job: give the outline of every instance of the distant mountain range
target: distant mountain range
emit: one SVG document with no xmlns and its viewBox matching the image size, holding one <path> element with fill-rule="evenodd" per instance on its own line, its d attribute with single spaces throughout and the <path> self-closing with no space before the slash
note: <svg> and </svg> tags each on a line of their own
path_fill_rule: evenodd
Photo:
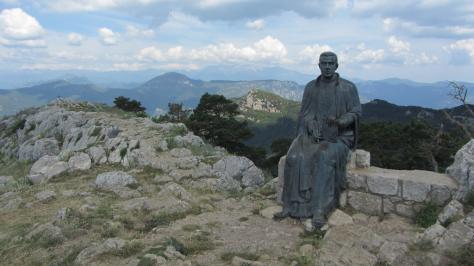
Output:
<svg viewBox="0 0 474 266">
<path fill-rule="evenodd" d="M 257 91 L 252 91 L 245 95 L 235 100 L 239 105 L 242 113 L 241 118 L 247 120 L 254 136 L 246 142 L 249 145 L 269 148 L 273 140 L 280 138 L 294 138 L 296 133 L 297 115 L 300 108 L 300 102 L 285 99 L 269 92 Z M 450 122 L 446 117 L 444 111 L 448 112 L 453 117 L 474 125 L 474 119 L 467 112 L 464 106 L 460 106 L 441 110 L 416 106 L 401 106 L 390 103 L 384 100 L 377 99 L 362 105 L 362 123 L 384 122 L 407 123 L 413 120 L 422 121 L 428 123 L 434 128 L 440 128 L 442 124 L 445 130 L 449 130 L 457 127 Z M 474 106 L 470 106 L 474 111 Z"/>
<path fill-rule="evenodd" d="M 12 114 L 26 107 L 42 105 L 58 97 L 86 100 L 111 104 L 116 96 L 123 96 L 138 100 L 146 107 L 149 114 L 156 114 L 165 111 L 169 102 L 181 102 L 187 107 L 192 108 L 196 106 L 201 96 L 206 92 L 211 93 L 221 94 L 229 98 L 236 98 L 244 95 L 253 88 L 273 93 L 287 99 L 298 101 L 302 98 L 304 87 L 297 82 L 273 79 L 259 80 L 225 80 L 225 73 L 233 73 L 225 69 L 221 70 L 211 67 L 200 71 L 201 76 L 214 76 L 222 72 L 222 79 L 207 81 L 199 79 L 194 79 L 179 73 L 171 72 L 156 76 L 144 82 L 139 82 L 136 77 L 126 82 L 121 77 L 115 85 L 124 85 L 121 87 L 115 86 L 111 83 L 107 86 L 95 83 L 84 76 L 79 76 L 64 74 L 58 78 L 44 82 L 30 84 L 19 89 L 5 90 L 0 90 L 0 115 L 7 115 Z M 368 102 L 374 99 L 382 99 L 398 105 L 409 105 L 436 108 L 452 107 L 457 104 L 448 95 L 450 88 L 448 82 L 428 83 L 419 83 L 411 81 L 398 79 L 388 79 L 377 81 L 367 81 L 355 80 L 362 102 Z M 259 77 L 266 73 L 289 78 L 309 81 L 311 76 L 276 68 L 270 68 L 266 70 L 254 70 L 255 77 Z M 252 69 L 245 71 L 236 67 L 234 76 L 249 76 Z M 139 74 L 140 77 L 151 76 L 150 72 Z M 468 88 L 474 88 L 474 84 L 462 83 Z"/>
</svg>

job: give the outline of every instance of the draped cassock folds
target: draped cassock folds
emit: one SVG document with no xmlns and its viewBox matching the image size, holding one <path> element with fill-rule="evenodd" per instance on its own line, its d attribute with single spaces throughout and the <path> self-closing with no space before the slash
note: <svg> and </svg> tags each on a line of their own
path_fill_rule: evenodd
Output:
<svg viewBox="0 0 474 266">
<path fill-rule="evenodd" d="M 361 112 L 361 107 L 356 87 L 353 83 L 342 78 L 336 73 L 329 81 L 320 76 L 306 85 L 301 108 L 298 119 L 297 135 L 288 150 L 284 174 L 284 183 L 282 197 L 284 205 L 283 211 L 296 218 L 309 218 L 316 214 L 321 215 L 327 215 L 338 203 L 340 192 L 345 188 L 346 178 L 346 166 L 349 150 L 355 148 L 357 140 L 357 131 L 359 119 Z"/>
</svg>

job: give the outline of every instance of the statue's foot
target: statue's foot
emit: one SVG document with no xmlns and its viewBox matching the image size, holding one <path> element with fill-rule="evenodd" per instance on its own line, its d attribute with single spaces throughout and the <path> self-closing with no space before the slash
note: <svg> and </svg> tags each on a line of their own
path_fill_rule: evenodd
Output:
<svg viewBox="0 0 474 266">
<path fill-rule="evenodd" d="M 282 212 L 278 212 L 273 215 L 273 220 L 278 221 L 282 220 L 290 216 L 290 215 L 289 211 L 280 211 Z"/>
<path fill-rule="evenodd" d="M 312 224 L 315 230 L 316 229 L 321 229 L 326 223 L 327 222 L 324 216 L 325 215 L 314 215 L 312 219 Z"/>
</svg>

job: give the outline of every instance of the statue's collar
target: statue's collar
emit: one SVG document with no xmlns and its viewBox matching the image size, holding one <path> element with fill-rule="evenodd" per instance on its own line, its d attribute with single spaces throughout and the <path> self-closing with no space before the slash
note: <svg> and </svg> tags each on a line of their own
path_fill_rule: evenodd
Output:
<svg viewBox="0 0 474 266">
<path fill-rule="evenodd" d="M 331 83 L 335 82 L 335 85 L 338 86 L 339 84 L 339 74 L 337 73 L 336 72 L 330 80 L 328 80 L 324 79 L 322 75 L 319 75 L 316 81 L 318 83 L 322 82 L 325 83 Z"/>
</svg>

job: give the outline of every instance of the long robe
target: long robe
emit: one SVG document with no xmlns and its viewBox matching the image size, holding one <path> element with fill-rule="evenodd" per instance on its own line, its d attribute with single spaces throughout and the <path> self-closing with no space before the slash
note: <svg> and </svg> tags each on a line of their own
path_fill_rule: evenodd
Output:
<svg viewBox="0 0 474 266">
<path fill-rule="evenodd" d="M 346 166 L 349 149 L 354 149 L 357 141 L 357 131 L 359 118 L 361 114 L 361 108 L 356 86 L 349 81 L 340 78 L 336 73 L 331 80 L 327 81 L 321 76 L 307 84 L 304 92 L 302 104 L 298 119 L 297 135 L 290 147 L 287 156 L 284 173 L 284 183 L 282 197 L 284 205 L 284 211 L 288 211 L 291 216 L 297 218 L 309 218 L 316 214 L 327 215 L 338 203 L 340 192 L 345 188 L 346 178 Z M 328 121 L 328 119 L 338 119 L 347 121 L 347 126 L 342 128 Z"/>
</svg>

